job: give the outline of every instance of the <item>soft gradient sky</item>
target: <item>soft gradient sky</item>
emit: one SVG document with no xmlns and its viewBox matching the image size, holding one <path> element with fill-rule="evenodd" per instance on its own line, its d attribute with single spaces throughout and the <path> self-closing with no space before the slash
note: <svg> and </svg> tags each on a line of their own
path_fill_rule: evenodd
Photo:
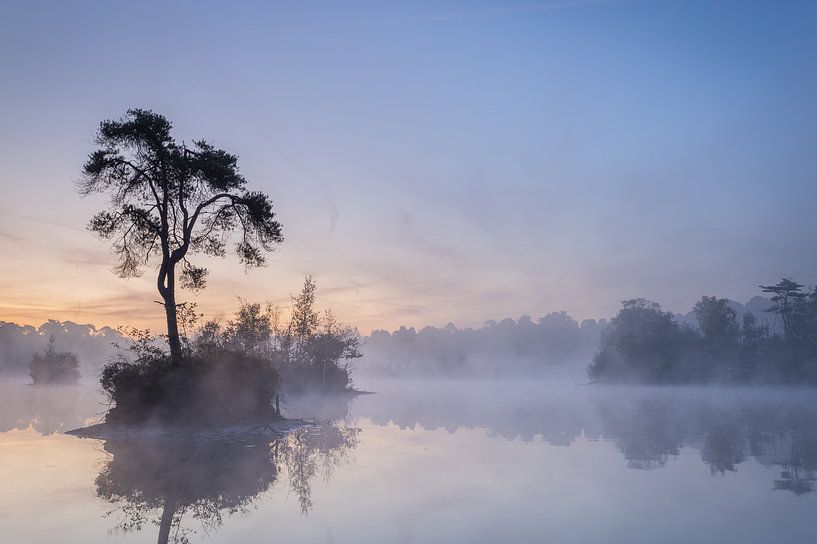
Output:
<svg viewBox="0 0 817 544">
<path fill-rule="evenodd" d="M 209 289 L 193 298 L 207 315 L 232 312 L 239 298 L 286 302 L 308 273 L 318 279 L 320 301 L 363 331 L 407 325 L 479 325 L 488 320 L 565 309 L 578 318 L 611 316 L 625 297 L 644 296 L 683 312 L 703 293 L 745 300 L 758 293 L 756 286 L 788 274 L 807 284 L 817 283 L 817 2 L 573 1 L 519 3 L 494 1 L 410 2 L 2 2 L 0 10 L 0 319 L 37 324 L 50 317 L 111 325 L 162 325 L 152 269 L 139 281 L 114 278 L 108 248 L 83 228 L 105 201 L 79 198 L 73 188 L 98 123 L 133 107 L 152 108 L 172 119 L 179 139 L 206 138 L 240 156 L 241 169 L 253 186 L 273 196 L 287 240 L 264 269 L 246 273 L 234 258 L 213 264 Z"/>
</svg>

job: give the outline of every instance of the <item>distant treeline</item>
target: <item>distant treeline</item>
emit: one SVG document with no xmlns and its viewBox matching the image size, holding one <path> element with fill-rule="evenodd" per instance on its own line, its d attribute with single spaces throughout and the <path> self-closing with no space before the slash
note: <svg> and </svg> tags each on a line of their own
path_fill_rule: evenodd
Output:
<svg viewBox="0 0 817 544">
<path fill-rule="evenodd" d="M 418 331 L 413 328 L 402 327 L 392 333 L 377 329 L 365 340 L 364 359 L 358 366 L 360 372 L 396 376 L 437 376 L 454 377 L 473 376 L 548 375 L 584 364 L 591 358 L 606 321 L 586 320 L 580 323 L 564 312 L 550 313 L 534 322 L 528 315 L 515 320 L 489 321 L 480 328 L 459 329 L 451 323 L 442 328 L 425 327 Z"/>
<path fill-rule="evenodd" d="M 360 373 L 385 376 L 460 377 L 564 376 L 573 379 L 589 373 L 591 380 L 625 383 L 768 383 L 817 384 L 817 288 L 809 289 L 786 278 L 775 285 L 760 286 L 766 297 L 756 296 L 745 305 L 722 298 L 704 296 L 688 314 L 674 314 L 645 299 L 626 300 L 614 319 L 576 321 L 565 312 L 550 313 L 536 321 L 525 315 L 517 320 L 488 321 L 480 328 L 458 328 L 450 323 L 443 328 L 425 327 L 419 330 L 403 327 L 393 332 L 376 330 L 360 345 L 364 357 L 356 366 Z M 129 339 L 113 329 L 52 320 L 37 328 L 0 322 L 0 373 L 26 375 L 33 355 L 44 350 L 53 335 L 57 349 L 78 354 L 84 376 L 93 376 L 115 351 L 113 343 L 126 343 Z M 239 344 L 250 351 L 260 349 L 275 352 L 277 358 L 298 344 L 289 341 L 274 316 L 257 305 L 247 305 L 237 315 L 237 321 L 223 329 L 212 323 L 205 325 L 195 339 L 199 343 L 207 341 L 228 347 Z M 283 364 L 281 368 L 313 369 L 322 383 L 328 380 L 349 383 L 349 364 L 325 364 L 326 360 L 348 361 L 346 347 L 356 353 L 353 330 L 337 326 L 331 319 L 322 325 L 330 328 L 333 335 L 317 334 L 304 350 L 317 362 L 313 365 Z M 321 331 L 320 317 L 310 309 L 307 321 L 315 331 Z M 307 376 L 300 370 L 288 380 L 292 386 Z M 328 349 L 333 355 L 327 358 L 322 353 Z"/>
<path fill-rule="evenodd" d="M 59 351 L 75 353 L 80 363 L 81 372 L 85 376 L 95 376 L 110 356 L 117 352 L 113 344 L 127 341 L 126 337 L 116 330 L 106 327 L 98 328 L 89 324 L 79 324 L 69 321 L 62 322 L 54 320 L 50 320 L 37 327 L 0 321 L 0 375 L 25 375 L 29 373 L 32 357 L 48 349 L 50 340 L 53 339 L 53 347 Z"/>
<path fill-rule="evenodd" d="M 625 302 L 625 307 L 614 320 L 588 319 L 579 322 L 565 312 L 554 312 L 536 320 L 528 317 L 486 322 L 481 328 L 459 328 L 450 323 L 442 328 L 428 326 L 419 330 L 403 327 L 393 332 L 376 330 L 363 341 L 364 359 L 358 365 L 359 372 L 383 376 L 496 377 L 531 376 L 582 379 L 587 375 L 588 362 L 593 361 L 591 378 L 604 381 L 655 382 L 661 381 L 644 376 L 645 372 L 632 371 L 636 351 L 628 352 L 628 343 L 642 331 L 644 338 L 635 343 L 654 343 L 643 354 L 645 368 L 662 367 L 654 356 L 663 348 L 666 356 L 678 357 L 679 342 L 666 341 L 667 337 L 693 339 L 712 338 L 715 327 L 712 308 L 697 307 L 684 315 L 665 312 L 656 304 L 638 299 Z M 738 325 L 739 340 L 748 342 L 750 338 L 776 338 L 779 343 L 784 327 L 782 316 L 766 311 L 778 304 L 773 299 L 757 296 L 745 304 L 716 298 L 716 309 Z M 683 356 L 690 361 L 683 365 L 713 366 L 702 361 L 700 352 L 685 350 Z M 646 325 L 655 321 L 664 323 L 672 333 L 648 329 Z M 626 328 L 633 313 L 644 318 L 644 323 L 633 325 L 633 332 Z M 696 381 L 712 380 L 717 373 L 696 371 Z M 674 377 L 664 380 L 668 382 L 685 381 Z M 709 350 L 709 358 L 721 356 Z"/>
<path fill-rule="evenodd" d="M 697 325 L 692 325 L 663 310 L 659 304 L 642 299 L 627 300 L 617 315 L 603 332 L 599 348 L 589 368 L 591 378 L 607 382 L 666 383 L 762 383 L 817 384 L 817 288 L 809 289 L 789 279 L 783 279 L 778 284 L 759 287 L 771 297 L 761 319 L 756 312 L 745 312 L 740 319 L 730 300 L 705 295 L 695 306 L 693 311 Z"/>
</svg>

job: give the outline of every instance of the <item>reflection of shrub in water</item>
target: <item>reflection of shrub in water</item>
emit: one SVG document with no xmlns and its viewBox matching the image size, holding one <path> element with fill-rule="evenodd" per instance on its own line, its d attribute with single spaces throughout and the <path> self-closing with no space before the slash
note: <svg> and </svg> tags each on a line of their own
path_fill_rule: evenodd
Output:
<svg viewBox="0 0 817 544">
<path fill-rule="evenodd" d="M 118 506 L 122 517 L 115 528 L 124 532 L 140 531 L 148 522 L 159 526 L 159 542 L 188 542 L 187 534 L 196 531 L 181 524 L 185 514 L 190 514 L 206 533 L 223 523 L 223 514 L 247 513 L 259 496 L 273 485 L 284 467 L 288 473 L 291 490 L 296 493 L 303 512 L 307 513 L 312 504 L 310 481 L 322 471 L 323 478 L 329 478 L 335 466 L 349 458 L 351 450 L 356 447 L 358 430 L 329 424 L 301 429 L 284 438 L 275 441 L 227 442 L 207 440 L 137 442 L 129 440 L 108 440 L 104 448 L 111 456 L 96 479 L 97 496 Z"/>
<path fill-rule="evenodd" d="M 228 444 L 220 442 L 159 442 L 107 441 L 104 448 L 112 456 L 96 479 L 97 495 L 111 502 L 121 504 L 124 517 L 118 528 L 124 531 L 140 530 L 149 519 L 151 511 L 161 509 L 160 532 L 166 540 L 171 524 L 180 530 L 182 517 L 187 511 L 206 528 L 220 525 L 222 510 L 234 513 L 246 509 L 258 494 L 266 490 L 277 476 L 277 467 L 270 453 L 269 445 L 257 444 Z"/>
<path fill-rule="evenodd" d="M 333 425 L 324 425 L 319 427 L 309 427 L 292 434 L 285 440 L 280 441 L 278 452 L 287 468 L 290 488 L 298 497 L 302 512 L 306 514 L 312 506 L 310 488 L 310 481 L 319 474 L 324 481 L 328 481 L 334 472 L 335 467 L 348 461 L 352 451 L 356 448 L 359 429 Z"/>
</svg>

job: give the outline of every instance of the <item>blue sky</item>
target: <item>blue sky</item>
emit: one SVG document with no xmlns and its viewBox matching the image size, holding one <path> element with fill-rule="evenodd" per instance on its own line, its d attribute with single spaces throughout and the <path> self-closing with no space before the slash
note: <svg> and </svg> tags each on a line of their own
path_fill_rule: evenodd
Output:
<svg viewBox="0 0 817 544">
<path fill-rule="evenodd" d="M 446 323 L 474 325 L 493 319 L 565 309 L 578 317 L 611 316 L 622 299 L 642 295 L 683 312 L 703 293 L 745 300 L 757 293 L 757 286 L 788 274 L 807 284 L 817 283 L 817 255 L 813 250 L 817 221 L 817 4 L 810 2 L 711 2 L 647 0 L 615 2 L 266 2 L 210 3 L 194 2 L 5 2 L 0 9 L 0 182 L 6 195 L 0 205 L 0 319 L 37 323 L 48 317 L 109 324 L 162 323 L 154 303 L 152 269 L 142 279 L 125 282 L 113 277 L 107 247 L 82 229 L 102 200 L 81 200 L 72 189 L 97 124 L 132 107 L 152 108 L 173 120 L 179 139 L 205 138 L 239 155 L 242 171 L 254 186 L 273 196 L 287 240 L 265 269 L 247 274 L 233 259 L 213 264 L 210 288 L 195 298 L 207 315 L 231 312 L 238 297 L 285 302 L 308 272 L 317 277 L 322 301 L 360 329 Z"/>
</svg>

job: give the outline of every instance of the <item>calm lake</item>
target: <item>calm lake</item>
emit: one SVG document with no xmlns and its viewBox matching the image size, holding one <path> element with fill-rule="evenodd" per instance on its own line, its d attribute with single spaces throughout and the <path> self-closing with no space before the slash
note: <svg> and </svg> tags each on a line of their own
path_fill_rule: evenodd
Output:
<svg viewBox="0 0 817 544">
<path fill-rule="evenodd" d="M 360 381 L 361 387 L 378 393 L 324 402 L 314 398 L 287 398 L 287 414 L 318 421 L 278 441 L 173 440 L 158 444 L 130 440 L 102 441 L 78 438 L 61 433 L 94 421 L 105 408 L 95 386 L 37 387 L 18 381 L 0 381 L 0 540 L 11 543 L 168 542 L 419 542 L 557 542 L 561 543 L 642 542 L 811 542 L 817 529 L 817 391 L 805 389 L 714 388 L 653 388 L 557 385 L 531 381 Z"/>
</svg>

